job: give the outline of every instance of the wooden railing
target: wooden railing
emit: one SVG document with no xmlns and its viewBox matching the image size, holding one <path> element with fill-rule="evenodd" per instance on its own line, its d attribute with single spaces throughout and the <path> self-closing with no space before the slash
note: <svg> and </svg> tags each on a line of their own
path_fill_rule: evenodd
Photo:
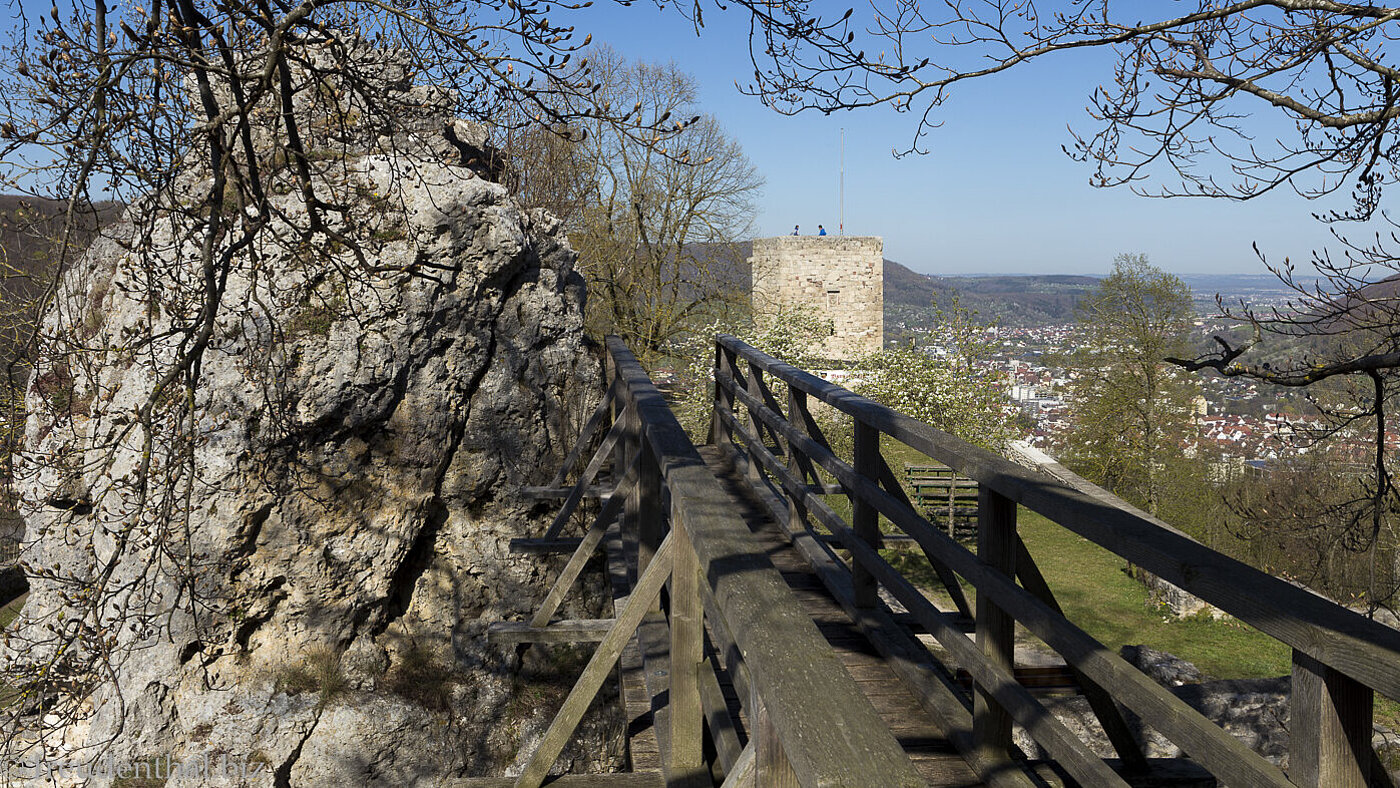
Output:
<svg viewBox="0 0 1400 788">
<path fill-rule="evenodd" d="M 706 721 L 729 785 L 757 776 L 758 785 L 849 786 L 914 786 L 923 784 L 903 750 L 790 591 L 632 353 L 616 338 L 607 339 L 611 383 L 606 397 L 551 487 L 561 492 L 566 472 L 581 459 L 591 433 L 604 434 L 587 466 L 566 495 L 563 508 L 542 540 L 528 540 L 527 549 L 558 549 L 564 526 L 610 460 L 616 481 L 564 570 L 531 621 L 497 626 L 496 637 L 523 642 L 600 639 L 594 654 L 514 785 L 539 787 L 638 626 L 649 616 L 664 616 L 669 636 L 669 684 L 666 708 L 656 719 L 666 785 L 711 785 L 712 775 L 701 755 Z M 561 602 L 618 514 L 634 583 L 616 619 L 597 621 L 551 621 Z M 751 729 L 745 747 L 721 733 L 728 715 L 717 687 L 717 668 L 733 680 Z M 715 652 L 707 660 L 703 644 L 707 622 Z"/>
<path fill-rule="evenodd" d="M 1163 734 L 1222 783 L 1232 786 L 1320 786 L 1350 788 L 1389 783 L 1371 748 L 1373 692 L 1400 699 L 1400 633 L 1206 547 L 1167 525 L 1102 493 L 1073 489 L 766 355 L 731 336 L 719 336 L 715 348 L 716 395 L 711 440 L 727 450 L 800 549 L 825 572 L 824 577 L 931 711 L 947 722 L 954 743 L 984 779 L 993 784 L 1030 784 L 1025 772 L 1012 767 L 1011 722 L 1019 723 L 1071 778 L 1086 786 L 1124 785 L 1152 768 L 1125 722 L 1120 705 Z M 1288 773 L 1264 759 L 1091 637 L 1063 615 L 1015 526 L 1019 504 L 1207 601 L 1291 647 L 1293 670 Z M 883 434 L 979 482 L 977 552 L 966 549 L 919 515 L 879 450 Z M 1017 622 L 1056 651 L 1071 665 L 1119 758 L 1100 759 L 1012 676 L 1013 628 Z M 917 543 L 952 595 L 954 609 L 940 609 L 881 556 L 880 517 Z M 936 658 L 915 640 L 880 636 L 897 618 L 882 600 L 881 591 L 895 598 L 975 682 L 971 702 L 954 688 Z M 808 407 L 813 398 L 853 419 L 853 450 L 849 461 L 835 454 Z M 834 479 L 851 503 L 849 521 L 827 503 L 832 486 L 822 474 Z M 960 624 L 970 613 L 976 617 L 976 642 L 969 641 Z M 975 589 L 975 614 L 962 596 L 961 580 Z M 778 401 L 776 380 L 786 389 L 785 403 Z M 827 549 L 833 539 L 845 553 Z"/>
</svg>

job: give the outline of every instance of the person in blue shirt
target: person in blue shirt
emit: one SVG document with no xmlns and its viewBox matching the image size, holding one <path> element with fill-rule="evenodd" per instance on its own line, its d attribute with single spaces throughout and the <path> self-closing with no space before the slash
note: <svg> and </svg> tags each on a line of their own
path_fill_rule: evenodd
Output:
<svg viewBox="0 0 1400 788">
<path fill-rule="evenodd" d="M 827 234 L 823 226 L 819 225 L 818 227 L 819 231 L 818 235 L 821 236 L 826 236 Z"/>
<path fill-rule="evenodd" d="M 791 235 L 795 236 L 799 235 L 799 225 L 795 225 L 793 233 Z"/>
</svg>

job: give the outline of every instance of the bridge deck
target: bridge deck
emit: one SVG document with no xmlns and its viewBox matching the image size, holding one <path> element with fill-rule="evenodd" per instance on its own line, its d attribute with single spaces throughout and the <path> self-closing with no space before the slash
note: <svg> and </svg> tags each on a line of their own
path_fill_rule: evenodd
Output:
<svg viewBox="0 0 1400 788">
<path fill-rule="evenodd" d="M 734 507 L 763 542 L 772 561 L 827 640 L 838 653 L 846 668 L 909 754 L 917 770 L 931 785 L 950 788 L 983 784 L 949 742 L 946 733 L 901 682 L 876 649 L 849 618 L 802 556 L 796 551 L 759 502 L 753 498 L 747 486 L 722 460 L 715 447 L 705 446 L 699 451 L 734 502 Z"/>
</svg>

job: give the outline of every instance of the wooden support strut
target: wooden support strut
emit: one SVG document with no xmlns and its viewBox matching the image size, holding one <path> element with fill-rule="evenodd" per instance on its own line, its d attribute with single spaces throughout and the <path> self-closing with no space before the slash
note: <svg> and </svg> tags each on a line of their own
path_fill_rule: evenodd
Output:
<svg viewBox="0 0 1400 788">
<path fill-rule="evenodd" d="M 614 423 L 596 452 L 543 537 L 544 541 L 557 539 L 564 526 L 570 518 L 611 453 L 626 432 L 625 419 L 621 418 Z M 631 409 L 630 403 L 628 407 L 623 413 L 624 417 Z"/>
<path fill-rule="evenodd" d="M 577 462 L 608 414 L 617 393 L 618 383 L 614 380 L 582 429 L 575 444 L 562 463 L 550 483 L 549 487 L 559 487 L 563 485 L 569 471 Z"/>
<path fill-rule="evenodd" d="M 612 496 L 595 518 L 575 551 L 530 621 L 531 627 L 543 627 L 548 624 L 581 574 L 588 561 L 601 543 L 610 524 L 617 515 L 627 494 L 636 484 L 639 474 L 640 456 L 634 458 Z"/>
<path fill-rule="evenodd" d="M 539 788 L 564 747 L 572 736 L 587 709 L 602 686 L 632 634 L 651 607 L 671 573 L 673 542 L 669 534 L 664 540 L 648 568 L 642 575 L 613 627 L 601 641 L 532 755 L 514 784 L 515 788 Z"/>
<path fill-rule="evenodd" d="M 799 435 L 791 425 L 772 424 L 839 480 L 876 502 L 878 509 L 956 571 L 976 585 L 982 593 L 991 592 L 999 598 L 997 603 L 1063 656 L 1096 681 L 1113 685 L 1126 704 L 1145 717 L 1211 771 L 1241 785 L 1288 785 L 1280 770 L 1251 751 L 1135 669 L 1014 583 L 967 555 L 964 549 L 913 511 L 900 508 L 890 494 L 862 479 L 826 449 Z M 838 521 L 830 527 L 854 540 L 854 535 Z M 883 581 L 888 588 L 900 576 L 890 567 L 891 579 Z M 807 504 L 815 511 L 820 500 L 811 495 Z M 917 604 L 917 599 L 901 600 L 907 606 Z M 777 416 L 759 411 L 776 422 Z M 1093 784 L 1111 784 L 1101 779 Z M 737 390 L 741 399 L 746 392 Z"/>
</svg>

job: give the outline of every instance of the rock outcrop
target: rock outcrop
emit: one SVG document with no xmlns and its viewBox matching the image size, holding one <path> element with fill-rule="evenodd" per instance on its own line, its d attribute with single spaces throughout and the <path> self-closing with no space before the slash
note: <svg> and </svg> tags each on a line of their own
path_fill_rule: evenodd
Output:
<svg viewBox="0 0 1400 788">
<path fill-rule="evenodd" d="M 1214 680 L 1206 679 L 1195 665 L 1172 654 L 1140 645 L 1121 648 L 1121 656 L 1198 712 L 1237 738 L 1252 750 L 1271 762 L 1288 769 L 1288 732 L 1291 685 L 1290 677 Z M 1057 719 L 1101 757 L 1112 758 L 1117 756 L 1083 695 L 1041 699 Z M 1186 756 L 1179 747 L 1129 711 L 1125 719 L 1147 758 L 1180 758 Z M 1373 745 L 1386 763 L 1392 762 L 1400 753 L 1400 740 L 1385 727 L 1376 724 Z M 1016 744 L 1031 757 L 1047 757 L 1023 728 L 1015 729 Z"/>
<path fill-rule="evenodd" d="M 576 654 L 534 651 L 525 661 L 484 644 L 485 621 L 517 616 L 541 597 L 548 566 L 508 554 L 509 539 L 539 531 L 542 512 L 513 492 L 548 475 L 598 395 L 599 367 L 583 346 L 583 286 L 561 228 L 549 216 L 520 209 L 503 189 L 463 162 L 461 126 L 453 133 L 432 96 L 386 65 L 384 94 L 425 110 L 398 120 L 355 115 L 353 139 L 314 157 L 315 188 L 341 205 L 316 231 L 284 158 L 267 183 L 275 212 L 222 271 L 220 312 L 206 347 L 189 363 L 192 331 L 210 290 L 202 285 L 199 217 L 176 209 L 212 188 L 200 171 L 185 172 L 173 197 L 134 206 L 67 275 L 43 324 L 44 346 L 31 388 L 26 450 L 19 475 L 32 592 L 5 653 L 7 675 L 26 695 L 13 708 L 14 755 L 48 769 L 101 757 L 117 765 L 164 766 L 171 785 L 397 785 L 503 769 L 532 730 L 548 722 Z M 597 734 L 565 755 L 575 767 L 606 767 L 619 756 L 606 745 L 618 722 L 604 713 L 589 719 Z"/>
</svg>

